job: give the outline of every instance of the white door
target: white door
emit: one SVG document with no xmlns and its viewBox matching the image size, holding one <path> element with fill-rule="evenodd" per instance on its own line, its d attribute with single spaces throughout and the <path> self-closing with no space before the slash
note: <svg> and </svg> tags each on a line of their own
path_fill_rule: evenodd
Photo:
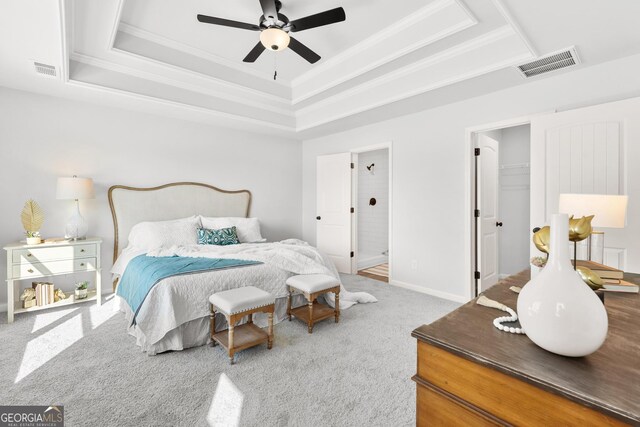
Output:
<svg viewBox="0 0 640 427">
<path fill-rule="evenodd" d="M 607 228 L 598 230 L 605 232 L 604 264 L 633 272 L 640 271 L 640 220 L 640 203 L 632 203 L 640 198 L 637 184 L 640 180 L 640 169 L 637 165 L 640 154 L 640 97 L 631 99 L 539 116 L 532 119 L 531 128 L 531 227 L 547 225 L 551 214 L 558 212 L 559 195 L 563 193 L 594 194 L 627 194 L 630 199 L 626 217 L 627 223 L 624 229 Z M 538 251 L 531 244 L 531 256 L 539 255 Z"/>
<path fill-rule="evenodd" d="M 499 145 L 497 141 L 484 134 L 479 134 L 477 140 L 477 148 L 481 149 L 478 159 L 478 207 L 480 214 L 478 221 L 478 242 L 477 246 L 478 256 L 478 268 L 480 272 L 480 277 L 478 285 L 479 292 L 483 292 L 497 282 L 499 277 L 498 266 L 498 175 L 498 153 Z"/>
<path fill-rule="evenodd" d="M 352 236 L 351 205 L 352 201 L 351 160 L 351 153 L 340 153 L 331 155 L 319 156 L 317 160 L 317 247 L 332 259 L 340 273 L 352 273 Z"/>
</svg>

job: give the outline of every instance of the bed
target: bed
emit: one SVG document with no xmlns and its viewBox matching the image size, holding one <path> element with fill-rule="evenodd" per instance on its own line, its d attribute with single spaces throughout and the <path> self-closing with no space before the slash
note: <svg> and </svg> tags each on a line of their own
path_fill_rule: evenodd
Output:
<svg viewBox="0 0 640 427">
<path fill-rule="evenodd" d="M 172 276 L 161 280 L 149 291 L 136 314 L 123 298 L 116 297 L 116 303 L 128 321 L 128 332 L 135 337 L 140 349 L 151 355 L 173 350 L 180 350 L 205 344 L 209 341 L 208 296 L 215 292 L 249 285 L 256 286 L 276 296 L 275 323 L 284 319 L 286 312 L 286 279 L 294 274 L 330 274 L 339 280 L 339 276 L 332 262 L 314 248 L 301 241 L 293 239 L 274 243 L 250 242 L 221 247 L 191 244 L 165 244 L 151 249 L 135 242 L 129 242 L 129 238 L 141 224 L 153 224 L 180 219 L 190 224 L 191 218 L 199 218 L 199 222 L 219 218 L 249 218 L 252 194 L 247 190 L 227 191 L 203 183 L 181 182 L 150 188 L 140 188 L 117 185 L 110 188 L 108 193 L 114 226 L 114 289 L 132 259 L 140 255 L 163 257 L 202 257 L 253 260 L 260 263 L 247 266 Z M 347 308 L 357 302 L 367 302 L 376 300 L 367 294 L 342 291 L 340 303 L 341 308 Z M 260 326 L 266 325 L 266 317 L 257 315 L 253 321 Z M 216 318 L 216 326 L 221 329 L 226 328 L 224 317 Z M 334 301 L 327 297 L 327 302 L 332 305 Z"/>
</svg>

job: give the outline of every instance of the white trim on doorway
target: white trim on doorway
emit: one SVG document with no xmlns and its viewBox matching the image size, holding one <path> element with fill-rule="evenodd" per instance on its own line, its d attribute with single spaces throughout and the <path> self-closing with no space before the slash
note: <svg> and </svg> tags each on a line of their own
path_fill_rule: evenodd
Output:
<svg viewBox="0 0 640 427">
<path fill-rule="evenodd" d="M 544 114 L 548 114 L 549 112 L 541 113 L 518 117 L 501 121 L 466 128 L 464 145 L 465 155 L 465 198 L 464 207 L 465 217 L 464 234 L 465 238 L 464 243 L 464 263 L 468 284 L 467 291 L 468 300 L 475 298 L 476 288 L 476 280 L 474 276 L 475 267 L 474 264 L 474 252 L 475 248 L 474 235 L 474 217 L 473 213 L 475 192 L 474 185 L 475 178 L 474 173 L 475 169 L 473 152 L 475 147 L 476 137 L 478 133 L 530 124 L 533 117 Z"/>
<path fill-rule="evenodd" d="M 393 141 L 386 142 L 362 147 L 354 148 L 349 151 L 353 154 L 356 154 L 384 149 L 388 149 L 389 175 L 388 179 L 389 191 L 389 209 L 388 218 L 389 250 L 388 257 L 389 279 L 390 284 L 393 276 L 393 148 Z M 357 274 L 357 253 L 358 255 L 357 238 L 358 233 L 357 224 L 357 212 L 358 206 L 354 203 L 356 210 L 356 215 L 352 215 L 352 247 L 355 254 L 355 261 L 352 265 L 355 270 L 351 274 Z M 357 200 L 357 172 L 354 181 L 356 184 L 352 186 L 352 199 Z"/>
</svg>

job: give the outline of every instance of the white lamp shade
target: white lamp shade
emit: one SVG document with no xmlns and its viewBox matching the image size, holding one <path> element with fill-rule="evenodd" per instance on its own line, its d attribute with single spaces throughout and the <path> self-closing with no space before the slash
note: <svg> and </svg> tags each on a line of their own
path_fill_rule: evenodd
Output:
<svg viewBox="0 0 640 427">
<path fill-rule="evenodd" d="M 575 194 L 560 194 L 559 207 L 559 213 L 565 213 L 578 217 L 594 215 L 592 222 L 592 227 L 615 228 L 624 228 L 628 201 L 628 196 L 624 195 Z"/>
<path fill-rule="evenodd" d="M 274 51 L 280 51 L 286 49 L 288 46 L 290 41 L 290 37 L 287 32 L 278 28 L 269 28 L 262 31 L 260 35 L 260 40 L 265 48 Z"/>
<path fill-rule="evenodd" d="M 56 198 L 62 200 L 91 199 L 95 198 L 95 194 L 93 185 L 93 181 L 91 178 L 69 177 L 60 177 L 57 181 L 57 187 Z"/>
</svg>

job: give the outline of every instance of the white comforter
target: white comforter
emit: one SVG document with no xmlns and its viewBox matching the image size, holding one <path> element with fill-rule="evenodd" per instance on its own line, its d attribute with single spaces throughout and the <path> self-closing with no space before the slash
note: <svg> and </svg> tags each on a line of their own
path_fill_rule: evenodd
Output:
<svg viewBox="0 0 640 427">
<path fill-rule="evenodd" d="M 168 256 L 228 258 L 261 261 L 263 264 L 170 277 L 161 281 L 152 288 L 136 316 L 136 326 L 131 327 L 130 331 L 137 339 L 139 345 L 151 354 L 162 351 L 182 349 L 192 345 L 184 343 L 183 337 L 176 338 L 181 332 L 177 329 L 189 322 L 209 316 L 208 298 L 211 294 L 223 290 L 252 285 L 272 293 L 276 298 L 286 297 L 287 293 L 285 282 L 288 277 L 295 274 L 327 274 L 340 279 L 332 262 L 321 254 L 317 249 L 299 240 L 292 239 L 281 242 L 271 243 L 245 244 L 224 246 L 207 245 L 177 246 L 148 252 L 147 256 Z M 357 303 L 373 302 L 377 301 L 372 295 L 362 292 L 351 293 L 341 287 L 340 300 L 340 309 L 346 309 Z M 126 268 L 126 259 L 132 256 L 125 257 L 114 268 L 114 272 L 119 273 Z M 126 302 L 120 299 L 120 308 L 131 318 L 131 312 Z M 329 304 L 334 305 L 333 294 L 326 294 L 325 298 Z M 206 322 L 200 322 L 200 329 L 206 327 Z M 161 343 L 164 338 L 168 341 L 171 336 L 172 342 Z M 203 331 L 199 331 L 199 337 L 206 336 Z M 135 251 L 130 250 L 128 255 L 133 255 Z"/>
</svg>

